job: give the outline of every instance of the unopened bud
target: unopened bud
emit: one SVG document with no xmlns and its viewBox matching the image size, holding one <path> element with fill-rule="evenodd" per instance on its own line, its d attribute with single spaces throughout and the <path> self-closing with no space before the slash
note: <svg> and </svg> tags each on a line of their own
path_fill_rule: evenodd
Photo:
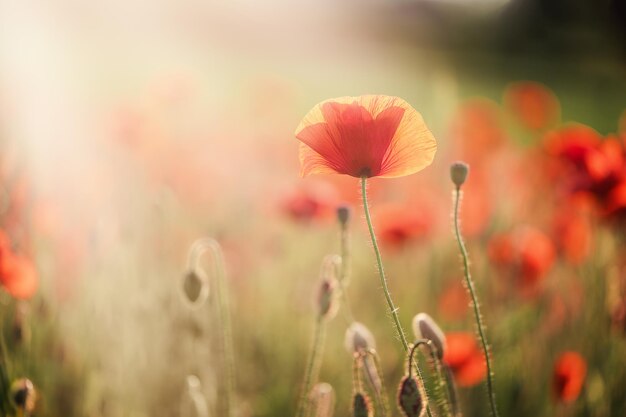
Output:
<svg viewBox="0 0 626 417">
<path fill-rule="evenodd" d="M 450 169 L 450 173 L 452 181 L 457 187 L 461 187 L 465 182 L 467 178 L 469 171 L 469 166 L 466 162 L 458 161 L 451 165 Z"/>
<path fill-rule="evenodd" d="M 353 397 L 353 417 L 373 417 L 373 408 L 372 403 L 368 396 L 364 393 L 356 392 Z"/>
<path fill-rule="evenodd" d="M 343 205 L 337 208 L 337 217 L 341 225 L 343 226 L 347 225 L 348 222 L 350 218 L 351 210 L 349 206 L 347 205 Z"/>
<path fill-rule="evenodd" d="M 183 278 L 182 287 L 183 297 L 193 306 L 199 306 L 208 296 L 209 288 L 208 278 L 202 269 L 196 268 L 186 272 Z"/>
<path fill-rule="evenodd" d="M 420 417 L 425 410 L 422 393 L 419 388 L 419 385 L 415 377 L 411 376 L 406 376 L 401 380 L 398 392 L 398 405 L 401 412 L 405 417 Z"/>
<path fill-rule="evenodd" d="M 359 353 L 375 348 L 375 340 L 372 334 L 366 326 L 358 322 L 353 322 L 346 331 L 345 338 L 345 345 L 346 349 L 350 354 Z"/>
<path fill-rule="evenodd" d="M 433 346 L 436 348 L 437 356 L 441 361 L 443 357 L 446 346 L 446 342 L 445 335 L 441 329 L 433 319 L 427 313 L 419 313 L 414 317 L 412 325 L 416 339 L 426 339 L 431 341 Z"/>
<path fill-rule="evenodd" d="M 337 281 L 333 278 L 323 278 L 320 284 L 317 298 L 318 310 L 319 316 L 327 320 L 331 320 L 336 314 L 338 308 L 337 295 Z"/>
<path fill-rule="evenodd" d="M 36 391 L 32 382 L 27 378 L 21 378 L 14 381 L 11 386 L 11 399 L 16 407 L 24 412 L 29 414 L 34 411 L 36 399 Z"/>
<path fill-rule="evenodd" d="M 313 403 L 313 417 L 332 417 L 334 412 L 335 396 L 334 390 L 330 384 L 323 382 L 321 383 L 317 383 L 312 389 L 310 395 L 311 402 Z"/>
</svg>

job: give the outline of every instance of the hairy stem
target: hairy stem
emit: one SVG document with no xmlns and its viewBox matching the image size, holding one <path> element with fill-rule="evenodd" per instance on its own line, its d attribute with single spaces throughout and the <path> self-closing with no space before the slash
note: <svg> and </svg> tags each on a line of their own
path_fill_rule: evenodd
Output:
<svg viewBox="0 0 626 417">
<path fill-rule="evenodd" d="M 499 416 L 496 404 L 493 379 L 493 372 L 488 345 L 485 334 L 483 322 L 478 303 L 474 284 L 470 274 L 469 265 L 469 259 L 463 238 L 460 231 L 459 220 L 459 208 L 461 196 L 460 186 L 457 186 L 455 191 L 454 206 L 454 229 L 457 242 L 462 256 L 463 262 L 464 273 L 466 284 L 472 300 L 473 309 L 477 326 L 478 332 L 486 362 L 487 370 L 487 385 L 492 415 L 495 417 Z"/>
<path fill-rule="evenodd" d="M 402 328 L 396 308 L 391 298 L 384 269 L 380 252 L 374 231 L 369 210 L 366 186 L 367 177 L 363 176 L 361 179 L 361 190 L 365 216 L 376 258 L 381 284 L 388 307 L 393 319 L 396 331 L 399 338 L 405 351 L 408 352 L 409 346 L 404 332 Z M 416 367 L 420 382 L 424 387 L 424 381 L 419 368 L 416 363 Z M 428 404 L 427 405 L 427 412 L 429 417 L 432 417 L 432 413 Z"/>
<path fill-rule="evenodd" d="M 326 331 L 326 322 L 322 316 L 317 317 L 312 347 L 307 361 L 307 365 L 304 378 L 301 395 L 297 407 L 296 417 L 307 417 L 310 409 L 310 393 L 312 386 L 317 382 L 324 344 Z"/>
</svg>

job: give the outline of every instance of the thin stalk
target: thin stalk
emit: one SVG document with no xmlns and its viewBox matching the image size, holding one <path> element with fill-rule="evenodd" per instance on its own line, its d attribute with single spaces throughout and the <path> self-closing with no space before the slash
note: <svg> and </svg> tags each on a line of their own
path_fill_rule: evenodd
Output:
<svg viewBox="0 0 626 417">
<path fill-rule="evenodd" d="M 451 404 L 452 402 L 447 384 L 447 381 L 441 367 L 441 363 L 437 353 L 437 349 L 430 339 L 419 339 L 414 344 L 410 354 L 410 358 L 414 356 L 414 352 L 420 345 L 424 345 L 428 348 L 436 377 L 435 395 L 437 403 L 446 417 L 452 417 L 453 413 Z M 410 377 L 411 374 L 411 366 L 409 366 L 408 372 Z"/>
<path fill-rule="evenodd" d="M 473 309 L 478 330 L 478 332 L 486 362 L 487 370 L 487 385 L 492 415 L 495 417 L 499 416 L 496 404 L 493 377 L 493 373 L 487 340 L 485 335 L 484 326 L 481 315 L 474 285 L 469 268 L 469 258 L 463 238 L 460 231 L 459 220 L 459 208 L 461 193 L 460 186 L 457 185 L 455 191 L 454 216 L 454 229 L 457 242 L 462 256 L 463 262 L 464 273 L 466 284 L 472 300 Z"/>
<path fill-rule="evenodd" d="M 391 298 L 383 265 L 382 259 L 373 227 L 369 210 L 366 186 L 367 177 L 363 176 L 361 179 L 361 190 L 365 216 L 376 258 L 381 284 L 388 307 L 393 319 L 397 334 L 405 351 L 408 352 L 409 346 L 398 316 L 397 310 Z M 416 363 L 416 367 L 420 382 L 424 387 L 424 381 L 419 368 Z M 428 404 L 427 405 L 427 412 L 429 417 L 432 417 L 432 413 Z"/>
<path fill-rule="evenodd" d="M 339 269 L 339 274 L 338 281 L 341 294 L 344 315 L 348 323 L 352 323 L 354 320 L 347 293 L 347 288 L 349 283 L 350 267 L 350 261 L 349 238 L 348 227 L 347 222 L 341 224 L 340 236 L 341 246 L 340 250 L 341 262 Z"/>
<path fill-rule="evenodd" d="M 324 317 L 318 316 L 316 321 L 312 348 L 311 349 L 307 363 L 301 394 L 297 408 L 296 417 L 304 417 L 308 416 L 310 405 L 310 392 L 313 385 L 317 381 L 320 367 L 326 332 L 326 323 Z"/>
<path fill-rule="evenodd" d="M 213 257 L 214 275 L 216 287 L 216 306 L 218 327 L 221 331 L 220 335 L 220 347 L 224 362 L 223 367 L 224 373 L 223 378 L 224 382 L 223 415 L 230 417 L 234 417 L 234 403 L 235 381 L 234 375 L 235 371 L 235 359 L 233 345 L 232 326 L 231 321 L 228 288 L 226 282 L 226 278 L 223 255 L 221 247 L 217 241 L 211 238 L 204 238 L 195 242 L 190 251 L 189 264 L 192 268 L 199 268 L 199 262 L 202 254 L 208 250 Z"/>
</svg>

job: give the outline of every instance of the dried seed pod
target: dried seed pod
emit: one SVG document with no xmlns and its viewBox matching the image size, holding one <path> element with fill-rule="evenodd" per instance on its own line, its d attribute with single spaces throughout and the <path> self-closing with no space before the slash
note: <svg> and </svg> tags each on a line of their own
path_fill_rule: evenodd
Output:
<svg viewBox="0 0 626 417">
<path fill-rule="evenodd" d="M 188 270 L 183 277 L 182 286 L 182 290 L 184 298 L 191 306 L 200 306 L 208 296 L 209 292 L 209 281 L 204 271 L 198 268 Z"/>
<path fill-rule="evenodd" d="M 427 313 L 419 313 L 414 318 L 412 323 L 414 334 L 417 339 L 425 339 L 430 340 L 436 349 L 437 357 L 441 360 L 443 357 L 446 346 L 446 342 L 445 335 L 441 329 L 433 319 Z"/>
<path fill-rule="evenodd" d="M 424 398 L 420 390 L 418 382 L 416 378 L 412 376 L 404 376 L 400 383 L 398 391 L 398 406 L 402 413 L 406 417 L 421 417 L 425 409 L 425 405 L 423 399 Z"/>
<path fill-rule="evenodd" d="M 353 403 L 352 401 L 353 409 L 353 417 L 373 417 L 373 408 L 372 403 L 366 393 L 356 392 L 353 397 Z"/>
<path fill-rule="evenodd" d="M 35 407 L 36 399 L 36 391 L 33 383 L 27 378 L 21 378 L 14 381 L 11 386 L 10 397 L 16 407 L 26 413 L 32 413 Z"/>
<path fill-rule="evenodd" d="M 469 172 L 469 166 L 466 162 L 458 161 L 451 165 L 450 170 L 451 179 L 454 184 L 458 187 L 462 186 L 466 180 Z"/>
<path fill-rule="evenodd" d="M 366 326 L 358 322 L 353 322 L 346 331 L 345 338 L 345 346 L 347 351 L 351 354 L 363 352 L 369 349 L 375 349 L 375 340 L 372 334 Z"/>
</svg>

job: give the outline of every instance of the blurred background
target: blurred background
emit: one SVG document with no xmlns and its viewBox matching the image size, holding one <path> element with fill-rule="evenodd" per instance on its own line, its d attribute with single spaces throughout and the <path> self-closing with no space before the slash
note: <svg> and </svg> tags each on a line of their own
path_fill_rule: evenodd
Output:
<svg viewBox="0 0 626 417">
<path fill-rule="evenodd" d="M 189 247 L 205 235 L 216 238 L 224 249 L 234 335 L 237 416 L 286 416 L 294 413 L 314 323 L 314 300 L 322 258 L 341 249 L 335 211 L 340 204 L 351 205 L 352 276 L 349 291 L 354 316 L 374 332 L 391 396 L 403 371 L 403 356 L 386 315 L 354 178 L 341 176 L 299 178 L 298 146 L 293 130 L 313 105 L 330 97 L 383 94 L 403 97 L 421 113 L 440 145 L 433 165 L 417 175 L 395 180 L 371 180 L 372 211 L 395 299 L 407 330 L 414 313 L 429 312 L 462 350 L 474 329 L 450 225 L 449 163 L 462 157 L 472 168 L 463 203 L 463 221 L 496 364 L 496 392 L 502 415 L 623 416 L 626 411 L 623 387 L 626 382 L 626 255 L 623 251 L 626 204 L 626 7 L 622 1 L 472 0 L 265 1 L 22 1 L 0 0 L 0 264 L 2 331 L 7 347 L 3 362 L 7 381 L 30 378 L 38 394 L 33 416 L 181 416 L 191 388 L 187 375 L 196 375 L 210 415 L 217 415 L 221 380 L 216 336 L 221 324 L 211 312 L 212 290 L 206 305 L 191 309 L 181 291 Z M 347 323 L 341 313 L 330 325 L 320 378 L 335 387 L 337 416 L 350 415 L 352 358 L 342 345 Z M 466 416 L 486 415 L 483 367 L 468 357 L 454 362 L 461 401 Z M 578 354 L 576 365 L 559 364 L 566 352 Z"/>
</svg>

